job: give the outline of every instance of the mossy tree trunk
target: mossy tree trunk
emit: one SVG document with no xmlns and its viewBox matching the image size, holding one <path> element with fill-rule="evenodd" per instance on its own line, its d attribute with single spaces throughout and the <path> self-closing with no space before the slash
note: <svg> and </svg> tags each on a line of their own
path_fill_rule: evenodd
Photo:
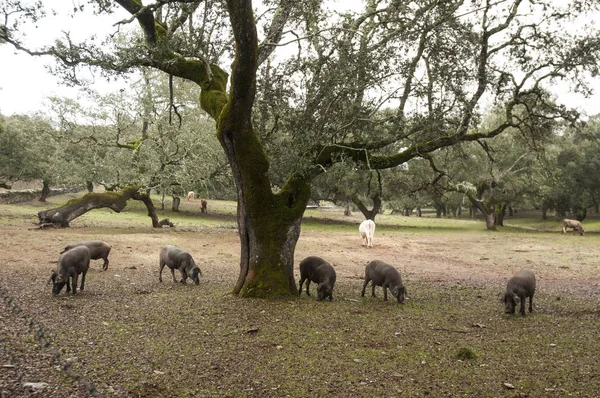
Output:
<svg viewBox="0 0 600 398">
<path fill-rule="evenodd" d="M 306 178 L 294 173 L 278 194 L 273 194 L 268 176 L 269 162 L 256 134 L 252 127 L 251 117 L 256 89 L 256 72 L 258 65 L 258 44 L 251 3 L 228 0 L 227 4 L 235 38 L 235 59 L 232 66 L 231 88 L 227 103 L 221 110 L 217 127 L 219 140 L 228 158 L 237 190 L 237 218 L 241 245 L 240 274 L 234 289 L 235 294 L 252 297 L 272 297 L 298 294 L 293 274 L 295 246 L 299 237 L 301 220 L 310 195 L 310 186 Z"/>
<path fill-rule="evenodd" d="M 41 211 L 38 214 L 40 225 L 52 225 L 63 228 L 69 227 L 70 222 L 91 210 L 101 208 L 109 208 L 118 213 L 126 207 L 127 201 L 131 199 L 140 200 L 145 204 L 148 210 L 148 214 L 151 218 L 153 227 L 158 228 L 160 227 L 158 220 L 151 198 L 147 195 L 139 193 L 138 188 L 134 187 L 128 187 L 118 192 L 88 193 L 80 198 L 71 199 L 64 205 L 58 208 Z"/>
</svg>

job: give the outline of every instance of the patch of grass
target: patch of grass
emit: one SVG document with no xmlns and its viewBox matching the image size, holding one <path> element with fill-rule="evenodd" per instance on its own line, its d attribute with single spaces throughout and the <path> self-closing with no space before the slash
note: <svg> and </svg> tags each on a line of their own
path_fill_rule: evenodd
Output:
<svg viewBox="0 0 600 398">
<path fill-rule="evenodd" d="M 459 359 L 464 360 L 471 360 L 476 359 L 480 356 L 479 355 L 476 350 L 471 347 L 461 347 L 458 351 L 457 356 Z"/>
</svg>

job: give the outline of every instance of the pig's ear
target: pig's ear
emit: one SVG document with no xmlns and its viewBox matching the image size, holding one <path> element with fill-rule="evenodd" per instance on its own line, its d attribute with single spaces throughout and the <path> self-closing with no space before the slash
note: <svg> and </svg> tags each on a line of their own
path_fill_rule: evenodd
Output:
<svg viewBox="0 0 600 398">
<path fill-rule="evenodd" d="M 56 273 L 57 272 L 53 271 L 47 283 L 48 284 L 52 284 L 54 281 L 56 277 Z"/>
</svg>

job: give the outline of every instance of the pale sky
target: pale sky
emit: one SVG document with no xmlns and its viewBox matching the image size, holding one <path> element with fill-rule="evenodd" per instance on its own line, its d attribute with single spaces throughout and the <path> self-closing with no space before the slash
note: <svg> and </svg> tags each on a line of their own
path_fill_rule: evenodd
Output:
<svg viewBox="0 0 600 398">
<path fill-rule="evenodd" d="M 76 98 L 79 89 L 63 85 L 58 78 L 47 72 L 44 65 L 50 65 L 55 61 L 50 57 L 33 57 L 18 51 L 8 44 L 0 45 L 0 113 L 4 115 L 21 114 L 32 114 L 36 112 L 45 110 L 45 98 L 56 95 Z M 72 38 L 76 41 L 83 39 L 92 33 L 96 33 L 100 37 L 113 30 L 112 24 L 128 16 L 123 10 L 120 14 L 105 16 L 91 16 L 87 18 L 71 18 L 62 10 L 59 16 L 49 16 L 39 22 L 37 27 L 27 31 L 27 43 L 37 46 L 50 43 L 55 38 L 61 35 L 61 30 L 69 30 L 72 34 Z M 580 95 L 569 93 L 567 86 L 558 85 L 554 88 L 560 102 L 576 107 L 581 111 L 590 115 L 600 113 L 600 79 L 594 84 L 597 93 L 592 97 L 587 99 Z M 96 83 L 93 87 L 103 93 L 121 88 L 125 83 L 114 83 L 108 84 L 99 76 Z M 55 7 L 62 3 L 69 8 L 77 1 L 71 2 L 56 2 Z M 343 3 L 345 7 L 350 3 L 336 0 L 336 9 Z"/>
</svg>

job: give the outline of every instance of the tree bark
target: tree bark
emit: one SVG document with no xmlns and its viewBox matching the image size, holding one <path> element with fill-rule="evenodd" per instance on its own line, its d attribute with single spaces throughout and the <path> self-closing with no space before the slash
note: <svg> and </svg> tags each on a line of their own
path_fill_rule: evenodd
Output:
<svg viewBox="0 0 600 398">
<path fill-rule="evenodd" d="M 50 192 L 50 190 L 49 181 L 44 179 L 43 181 L 43 185 L 41 195 L 39 199 L 40 202 L 46 202 L 47 197 Z"/>
<path fill-rule="evenodd" d="M 58 208 L 41 211 L 38 214 L 40 225 L 53 225 L 56 227 L 64 228 L 69 227 L 70 222 L 91 210 L 101 208 L 109 208 L 118 213 L 124 209 L 129 199 L 139 200 L 143 201 L 148 210 L 148 214 L 151 218 L 153 227 L 160 228 L 158 220 L 151 198 L 147 195 L 139 193 L 137 187 L 128 187 L 118 192 L 88 193 L 82 197 L 69 200 L 65 205 Z"/>
<path fill-rule="evenodd" d="M 88 191 L 89 192 L 93 192 L 94 188 L 93 182 L 91 181 L 87 181 L 86 183 L 86 187 Z"/>
<path fill-rule="evenodd" d="M 487 230 L 491 230 L 495 231 L 497 230 L 496 225 L 496 219 L 495 214 L 494 212 L 490 212 L 488 213 L 484 213 L 486 221 L 486 226 Z"/>
</svg>

